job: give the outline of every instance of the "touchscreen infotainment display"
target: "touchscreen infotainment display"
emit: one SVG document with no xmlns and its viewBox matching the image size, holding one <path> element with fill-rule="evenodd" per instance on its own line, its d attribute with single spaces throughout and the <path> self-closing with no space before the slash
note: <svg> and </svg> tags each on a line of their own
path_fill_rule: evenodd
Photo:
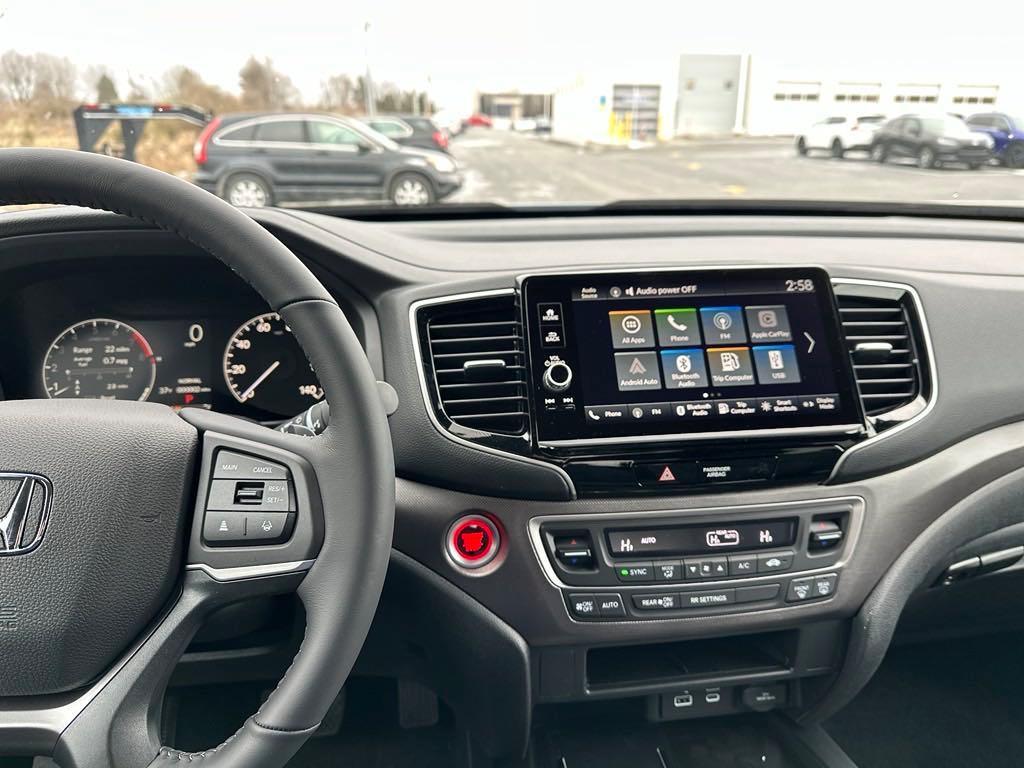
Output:
<svg viewBox="0 0 1024 768">
<path fill-rule="evenodd" d="M 853 431 L 861 427 L 863 418 L 829 280 L 824 270 L 808 267 L 692 270 L 646 273 L 612 273 L 528 277 L 523 284 L 538 442 L 553 445 L 626 438 L 657 438 L 771 430 Z"/>
</svg>

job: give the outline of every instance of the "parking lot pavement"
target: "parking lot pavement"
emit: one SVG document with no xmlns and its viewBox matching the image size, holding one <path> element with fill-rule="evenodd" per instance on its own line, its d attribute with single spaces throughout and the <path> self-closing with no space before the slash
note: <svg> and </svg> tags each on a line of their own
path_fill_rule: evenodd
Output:
<svg viewBox="0 0 1024 768">
<path fill-rule="evenodd" d="M 715 141 L 676 142 L 643 149 L 574 147 L 537 136 L 474 127 L 453 140 L 452 151 L 466 171 L 465 186 L 448 200 L 455 202 L 496 202 L 501 204 L 599 202 L 625 199 L 706 198 L 760 198 L 764 199 L 1024 202 L 1024 172 L 992 166 L 973 171 L 964 168 L 920 169 L 908 161 L 878 165 L 859 152 L 839 161 L 823 155 L 798 157 L 789 139 L 731 139 Z"/>
</svg>

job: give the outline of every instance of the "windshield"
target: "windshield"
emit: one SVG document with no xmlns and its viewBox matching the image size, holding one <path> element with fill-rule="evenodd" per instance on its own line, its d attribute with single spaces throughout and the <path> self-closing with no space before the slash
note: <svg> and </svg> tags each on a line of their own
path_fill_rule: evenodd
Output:
<svg viewBox="0 0 1024 768">
<path fill-rule="evenodd" d="M 952 117 L 941 117 L 937 118 L 926 118 L 922 120 L 925 130 L 930 133 L 942 136 L 959 137 L 966 137 L 971 133 L 971 129 L 960 119 Z"/>
<path fill-rule="evenodd" d="M 1024 108 L 1013 17 L 960 35 L 939 15 L 867 0 L 835 27 L 821 23 L 820 4 L 798 0 L 784 9 L 746 0 L 720 7 L 666 2 L 631 8 L 574 0 L 558 3 L 524 0 L 502 5 L 460 0 L 437 4 L 310 1 L 290 8 L 263 0 L 140 2 L 136 0 L 10 0 L 0 5 L 0 146 L 64 147 L 119 157 L 177 175 L 238 205 L 306 207 L 491 204 L 520 206 L 728 200 L 1012 203 L 1023 199 L 1024 137 L 995 130 Z M 969 152 L 923 145 L 931 134 L 972 138 Z M 882 125 L 907 125 L 905 115 L 921 119 L 924 132 L 895 136 Z M 984 115 L 976 126 L 992 136 L 971 132 L 962 120 Z"/>
</svg>

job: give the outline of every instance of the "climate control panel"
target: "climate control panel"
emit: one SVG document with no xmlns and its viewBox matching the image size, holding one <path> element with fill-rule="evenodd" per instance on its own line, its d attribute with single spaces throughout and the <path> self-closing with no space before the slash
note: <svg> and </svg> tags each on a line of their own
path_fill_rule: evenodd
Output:
<svg viewBox="0 0 1024 768">
<path fill-rule="evenodd" d="M 530 522 L 531 536 L 542 568 L 551 582 L 561 590 L 569 617 L 581 621 L 614 621 L 679 617 L 762 609 L 830 599 L 838 588 L 841 569 L 853 550 L 865 503 L 858 496 L 833 499 L 722 508 L 579 516 L 567 515 L 536 518 Z"/>
</svg>

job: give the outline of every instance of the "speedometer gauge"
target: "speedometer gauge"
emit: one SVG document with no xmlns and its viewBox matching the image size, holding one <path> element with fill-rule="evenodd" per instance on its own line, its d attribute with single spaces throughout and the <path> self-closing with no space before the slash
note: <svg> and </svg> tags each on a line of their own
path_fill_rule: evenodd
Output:
<svg viewBox="0 0 1024 768">
<path fill-rule="evenodd" d="M 288 327 L 278 313 L 266 313 L 247 320 L 229 339 L 224 356 L 224 376 L 233 396 L 241 403 L 252 404 L 266 411 L 281 415 L 298 414 L 323 397 L 323 391 L 300 346 Z"/>
<path fill-rule="evenodd" d="M 42 379 L 47 396 L 51 398 L 80 398 L 134 400 L 146 400 L 153 388 L 156 375 L 156 359 L 148 342 L 136 329 L 119 321 L 103 318 L 96 318 L 80 322 L 62 331 L 49 347 L 43 362 Z"/>
</svg>

